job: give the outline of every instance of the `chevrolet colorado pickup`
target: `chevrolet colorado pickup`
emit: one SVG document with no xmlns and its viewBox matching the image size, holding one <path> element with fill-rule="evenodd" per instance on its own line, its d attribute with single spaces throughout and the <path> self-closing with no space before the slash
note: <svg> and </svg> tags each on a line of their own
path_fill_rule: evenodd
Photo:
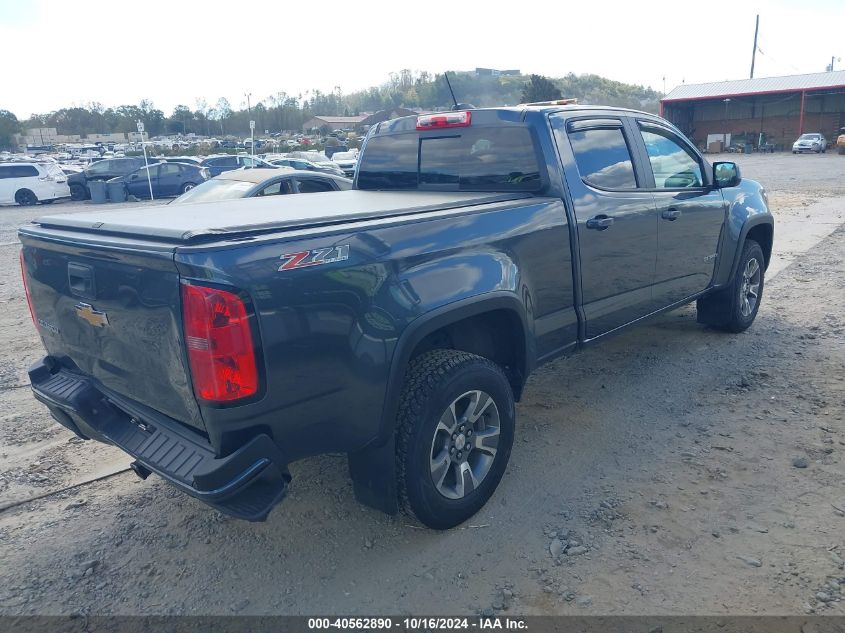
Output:
<svg viewBox="0 0 845 633">
<path fill-rule="evenodd" d="M 30 312 L 48 354 L 28 371 L 34 393 L 57 421 L 81 437 L 111 443 L 127 452 L 139 477 L 154 473 L 218 510 L 248 520 L 263 520 L 287 492 L 290 462 L 321 453 L 346 452 L 356 498 L 389 513 L 404 508 L 428 526 L 442 530 L 466 520 L 484 505 L 501 480 L 518 430 L 514 409 L 530 371 L 550 360 L 600 340 L 647 317 L 696 300 L 699 322 L 731 332 L 746 330 L 757 315 L 773 241 L 773 220 L 762 185 L 742 178 L 734 162 L 709 164 L 675 126 L 648 113 L 602 107 L 548 104 L 442 113 L 395 119 L 378 124 L 367 135 L 352 191 L 225 201 L 204 204 L 47 216 L 20 230 L 22 268 Z"/>
</svg>

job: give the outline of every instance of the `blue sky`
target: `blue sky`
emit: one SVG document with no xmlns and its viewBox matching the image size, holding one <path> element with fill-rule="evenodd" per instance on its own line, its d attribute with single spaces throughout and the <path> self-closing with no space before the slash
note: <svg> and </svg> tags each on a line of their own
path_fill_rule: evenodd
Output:
<svg viewBox="0 0 845 633">
<path fill-rule="evenodd" d="M 762 14 L 756 76 L 770 76 L 823 71 L 833 55 L 845 58 L 845 38 L 838 36 L 845 21 L 845 0 L 695 2 L 646 4 L 608 0 L 590 3 L 542 2 L 534 0 L 506 3 L 442 0 L 412 3 L 324 0 L 318 3 L 254 0 L 248 3 L 100 0 L 0 0 L 0 46 L 9 60 L 17 49 L 27 54 L 19 62 L 0 65 L 0 106 L 22 117 L 92 100 L 110 106 L 150 99 L 168 114 L 180 102 L 193 108 L 199 96 L 213 103 L 223 95 L 237 108 L 251 91 L 253 103 L 281 90 L 296 95 L 314 88 L 329 92 L 336 86 L 347 92 L 384 82 L 389 72 L 406 68 L 439 72 L 445 69 L 468 70 L 477 66 L 509 68 L 555 76 L 571 72 L 596 74 L 661 90 L 679 84 L 745 78 L 749 72 L 755 13 Z"/>
</svg>

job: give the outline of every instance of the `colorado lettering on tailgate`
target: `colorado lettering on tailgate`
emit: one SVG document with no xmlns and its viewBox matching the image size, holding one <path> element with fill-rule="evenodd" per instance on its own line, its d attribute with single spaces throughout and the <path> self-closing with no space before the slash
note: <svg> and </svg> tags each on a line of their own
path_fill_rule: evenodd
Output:
<svg viewBox="0 0 845 633">
<path fill-rule="evenodd" d="M 350 247 L 348 244 L 340 246 L 316 249 L 281 255 L 279 258 L 285 262 L 279 266 L 278 271 L 283 271 L 348 260 Z"/>
</svg>

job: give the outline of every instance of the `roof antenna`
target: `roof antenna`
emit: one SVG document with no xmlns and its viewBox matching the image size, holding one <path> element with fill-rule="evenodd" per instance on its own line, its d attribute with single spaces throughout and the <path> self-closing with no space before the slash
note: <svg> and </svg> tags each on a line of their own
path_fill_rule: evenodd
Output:
<svg viewBox="0 0 845 633">
<path fill-rule="evenodd" d="M 444 71 L 444 77 L 446 81 L 448 87 L 453 100 L 454 104 L 451 109 L 454 111 L 461 110 L 475 109 L 475 106 L 468 104 L 458 103 L 453 90 L 450 82 L 448 76 L 447 72 Z"/>
</svg>

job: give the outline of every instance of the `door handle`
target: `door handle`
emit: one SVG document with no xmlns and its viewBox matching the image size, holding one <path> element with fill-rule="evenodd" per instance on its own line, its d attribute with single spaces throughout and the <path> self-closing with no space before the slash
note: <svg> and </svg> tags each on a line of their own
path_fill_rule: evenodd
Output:
<svg viewBox="0 0 845 633">
<path fill-rule="evenodd" d="M 587 229 L 593 229 L 602 231 L 608 229 L 614 223 L 614 219 L 605 215 L 599 215 L 594 217 L 587 220 L 586 225 Z"/>
<path fill-rule="evenodd" d="M 663 211 L 661 215 L 662 218 L 671 221 L 678 219 L 681 215 L 681 211 L 675 208 L 670 208 Z"/>
</svg>

